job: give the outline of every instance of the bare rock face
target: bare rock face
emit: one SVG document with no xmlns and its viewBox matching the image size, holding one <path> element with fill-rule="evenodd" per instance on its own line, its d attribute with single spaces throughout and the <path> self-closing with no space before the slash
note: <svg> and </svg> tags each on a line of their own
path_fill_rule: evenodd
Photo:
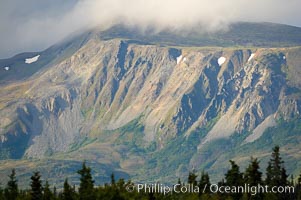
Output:
<svg viewBox="0 0 301 200">
<path fill-rule="evenodd" d="M 101 134 L 105 131 L 116 130 L 137 119 L 144 128 L 143 135 L 146 144 L 153 142 L 158 144 L 158 149 L 163 148 L 169 140 L 180 135 L 188 135 L 193 131 L 206 126 L 214 120 L 215 124 L 202 141 L 199 141 L 199 149 L 208 142 L 221 138 L 226 138 L 236 133 L 250 132 L 250 136 L 243 142 L 252 142 L 259 138 L 266 128 L 275 126 L 277 119 L 289 120 L 300 115 L 299 78 L 294 76 L 294 71 L 299 72 L 300 65 L 295 55 L 301 52 L 300 48 L 267 49 L 263 48 L 252 49 L 210 48 L 174 48 L 140 44 L 128 40 L 114 39 L 104 41 L 93 35 L 72 55 L 64 54 L 29 78 L 16 82 L 1 85 L 0 98 L 0 117 L 1 151 L 8 150 L 7 158 L 36 157 L 40 158 L 51 155 L 57 152 L 67 152 L 72 144 L 76 143 L 81 138 Z M 288 63 L 292 63 L 295 68 L 291 67 Z M 288 81 L 287 76 L 293 77 Z M 39 59 L 43 60 L 43 53 Z"/>
</svg>

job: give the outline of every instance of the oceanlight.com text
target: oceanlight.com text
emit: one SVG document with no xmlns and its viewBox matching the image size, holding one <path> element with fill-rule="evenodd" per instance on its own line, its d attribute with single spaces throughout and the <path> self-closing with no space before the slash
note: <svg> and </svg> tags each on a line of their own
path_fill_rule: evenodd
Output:
<svg viewBox="0 0 301 200">
<path fill-rule="evenodd" d="M 125 188 L 128 192 L 132 192 L 136 190 L 139 193 L 160 193 L 165 195 L 175 193 L 206 193 L 206 191 L 210 191 L 210 193 L 233 194 L 241 194 L 245 193 L 249 194 L 254 195 L 261 193 L 273 193 L 277 194 L 288 193 L 294 193 L 294 186 L 270 186 L 258 184 L 257 186 L 250 186 L 249 184 L 245 184 L 241 186 L 228 186 L 215 184 L 205 185 L 202 188 L 196 185 L 187 184 L 185 185 L 178 184 L 171 186 L 164 185 L 157 183 L 155 184 L 143 184 L 129 185 Z"/>
</svg>

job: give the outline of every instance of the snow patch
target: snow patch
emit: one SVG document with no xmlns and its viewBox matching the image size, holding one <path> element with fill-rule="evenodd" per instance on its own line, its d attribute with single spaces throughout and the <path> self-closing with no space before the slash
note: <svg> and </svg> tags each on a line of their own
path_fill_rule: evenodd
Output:
<svg viewBox="0 0 301 200">
<path fill-rule="evenodd" d="M 8 71 L 9 69 L 10 71 L 10 67 L 4 67 L 4 70 Z"/>
<path fill-rule="evenodd" d="M 41 55 L 37 55 L 37 56 L 30 58 L 26 58 L 25 61 L 26 64 L 30 64 L 35 62 L 38 61 L 38 60 L 40 56 Z"/>
<path fill-rule="evenodd" d="M 223 64 L 225 64 L 223 63 L 227 60 L 226 59 L 225 57 L 220 57 L 218 60 L 219 67 L 220 66 Z"/>
<path fill-rule="evenodd" d="M 252 53 L 249 58 L 248 61 L 249 62 L 254 58 L 255 54 L 253 53 Z"/>
<path fill-rule="evenodd" d="M 177 56 L 177 64 L 179 64 L 182 59 L 183 56 L 181 54 L 178 58 Z"/>
</svg>

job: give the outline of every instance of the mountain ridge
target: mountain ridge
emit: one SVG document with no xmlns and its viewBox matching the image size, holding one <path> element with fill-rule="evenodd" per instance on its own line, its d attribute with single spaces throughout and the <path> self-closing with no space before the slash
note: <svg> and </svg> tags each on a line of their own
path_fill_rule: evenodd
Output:
<svg viewBox="0 0 301 200">
<path fill-rule="evenodd" d="M 51 58 L 56 60 L 45 58 L 43 52 L 29 54 L 19 60 L 24 61 L 25 57 L 41 54 L 38 61 L 34 63 L 33 75 L 17 75 L 12 83 L 3 78 L 0 93 L 0 127 L 1 137 L 0 152 L 2 163 L 9 163 L 9 159 L 20 159 L 27 163 L 32 159 L 45 160 L 51 159 L 55 163 L 67 164 L 69 159 L 80 164 L 82 160 L 88 160 L 101 168 L 97 173 L 102 177 L 115 170 L 126 176 L 141 180 L 160 180 L 165 182 L 172 179 L 172 175 L 184 177 L 183 173 L 192 168 L 211 170 L 216 174 L 221 173 L 226 158 L 233 159 L 228 153 L 244 147 L 255 146 L 261 142 L 271 130 L 286 123 L 298 124 L 301 97 L 299 75 L 301 71 L 301 47 L 281 47 L 275 48 L 249 47 L 172 47 L 163 45 L 145 44 L 126 39 L 101 39 L 98 34 L 89 33 L 79 36 L 80 40 L 52 48 Z M 295 156 L 299 148 L 289 139 L 284 145 L 290 147 L 292 152 L 291 156 Z M 295 130 L 290 137 L 298 141 L 299 136 Z M 253 149 L 258 156 L 265 148 Z M 16 65 L 11 68 L 24 68 L 31 65 Z M 43 171 L 48 171 L 42 160 L 38 165 L 43 166 Z M 229 151 L 227 152 L 217 148 L 219 144 Z M 4 172 L 10 164 L 6 164 L 0 171 Z M 267 146 L 272 146 L 276 141 L 272 140 Z M 0 75 L 4 76 L 7 71 L 1 71 Z M 218 62 L 221 57 L 224 62 Z M 236 159 L 243 158 L 236 155 Z M 297 169 L 290 169 L 292 173 Z M 222 158 L 225 153 L 228 157 Z M 45 51 L 51 52 L 51 48 Z"/>
</svg>

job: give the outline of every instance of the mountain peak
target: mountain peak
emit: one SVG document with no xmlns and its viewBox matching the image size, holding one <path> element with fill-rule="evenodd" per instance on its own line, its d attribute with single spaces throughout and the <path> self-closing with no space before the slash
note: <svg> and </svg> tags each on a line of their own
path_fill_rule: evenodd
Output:
<svg viewBox="0 0 301 200">
<path fill-rule="evenodd" d="M 30 167 L 31 157 L 43 160 L 51 159 L 55 163 L 64 163 L 64 159 L 70 159 L 77 163 L 87 159 L 92 159 L 107 170 L 115 169 L 126 173 L 139 180 L 143 180 L 146 171 L 153 174 L 155 179 L 159 177 L 168 180 L 176 173 L 180 176 L 193 166 L 199 166 L 217 174 L 222 172 L 224 161 L 237 158 L 232 151 L 240 155 L 245 152 L 244 148 L 262 156 L 274 145 L 273 137 L 266 139 L 269 130 L 296 123 L 301 110 L 300 97 L 300 66 L 301 50 L 298 42 L 300 38 L 294 37 L 300 33 L 299 28 L 289 27 L 281 33 L 291 32 L 283 39 L 279 40 L 280 32 L 275 31 L 282 25 L 241 23 L 234 25 L 226 32 L 181 35 L 167 30 L 147 35 L 133 29 L 117 26 L 105 31 L 92 30 L 55 45 L 42 52 L 26 53 L 0 62 L 10 69 L 0 71 L 1 84 L 0 97 L 0 129 L 1 141 L 0 158 L 4 160 L 11 159 L 20 159 L 27 160 Z M 298 143 L 283 139 L 284 143 L 293 148 L 292 152 L 298 152 Z M 291 133 L 290 138 L 298 139 L 297 132 L 276 135 L 278 138 Z M 255 37 L 250 47 L 236 45 L 249 43 L 251 37 Z M 26 58 L 36 62 L 26 63 Z M 259 30 L 257 36 L 253 27 Z M 224 148 L 232 150 L 225 153 Z M 42 164 L 46 171 L 48 167 Z M 270 48 L 274 45 L 281 47 Z"/>
</svg>

